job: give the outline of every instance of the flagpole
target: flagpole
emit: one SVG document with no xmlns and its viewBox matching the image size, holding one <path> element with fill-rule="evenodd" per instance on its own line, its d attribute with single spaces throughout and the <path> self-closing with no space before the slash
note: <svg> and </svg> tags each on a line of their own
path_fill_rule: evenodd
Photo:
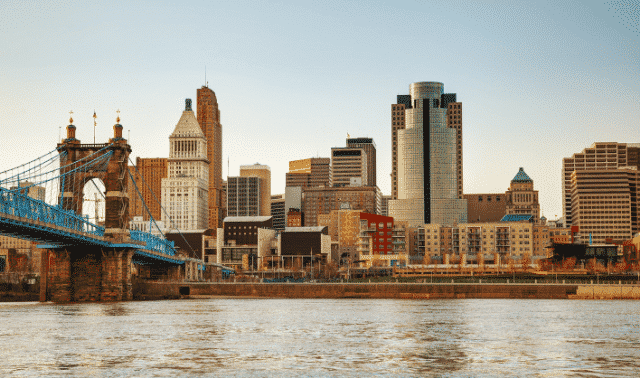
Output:
<svg viewBox="0 0 640 378">
<path fill-rule="evenodd" d="M 93 132 L 94 139 L 93 137 L 94 141 L 94 145 L 96 142 L 95 134 L 96 124 L 96 120 L 97 116 L 95 110 L 94 111 L 94 116 L 93 114 L 94 122 L 94 134 Z"/>
</svg>

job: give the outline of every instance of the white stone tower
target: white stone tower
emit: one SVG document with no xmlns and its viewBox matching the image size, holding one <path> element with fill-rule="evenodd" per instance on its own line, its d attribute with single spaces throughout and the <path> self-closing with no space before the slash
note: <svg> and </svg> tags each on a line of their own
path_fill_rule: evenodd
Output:
<svg viewBox="0 0 640 378">
<path fill-rule="evenodd" d="M 209 161 L 207 157 L 207 142 L 204 134 L 191 107 L 191 99 L 186 99 L 185 109 L 170 138 L 170 152 L 168 162 L 168 177 L 162 180 L 162 204 L 171 219 L 167 219 L 166 213 L 162 213 L 162 219 L 170 230 L 176 228 L 181 231 L 194 230 L 204 230 L 208 228 L 208 215 Z"/>
</svg>

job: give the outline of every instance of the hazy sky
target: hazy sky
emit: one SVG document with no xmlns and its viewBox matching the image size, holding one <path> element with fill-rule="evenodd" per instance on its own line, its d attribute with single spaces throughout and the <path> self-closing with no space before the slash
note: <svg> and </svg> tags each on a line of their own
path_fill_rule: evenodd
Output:
<svg viewBox="0 0 640 378">
<path fill-rule="evenodd" d="M 384 194 L 390 194 L 390 109 L 398 94 L 407 94 L 410 82 L 439 81 L 463 103 L 464 192 L 469 193 L 504 192 L 520 167 L 524 167 L 540 193 L 541 210 L 549 219 L 561 215 L 561 161 L 597 141 L 640 143 L 640 3 L 636 1 L 531 1 L 388 1 L 320 1 L 264 2 L 252 1 L 150 2 L 21 1 L 1 0 L 0 5 L 0 117 L 1 123 L 0 170 L 19 165 L 54 149 L 73 109 L 78 138 L 83 142 L 93 142 L 93 111 L 97 112 L 96 142 L 108 141 L 118 108 L 135 157 L 168 157 L 168 138 L 183 111 L 185 98 L 196 99 L 196 90 L 207 81 L 218 97 L 223 129 L 224 176 L 238 174 L 240 164 L 262 163 L 272 167 L 272 194 L 283 193 L 288 161 L 316 156 L 329 157 L 331 147 L 345 145 L 346 135 L 373 137 L 377 146 L 378 184 Z"/>
</svg>

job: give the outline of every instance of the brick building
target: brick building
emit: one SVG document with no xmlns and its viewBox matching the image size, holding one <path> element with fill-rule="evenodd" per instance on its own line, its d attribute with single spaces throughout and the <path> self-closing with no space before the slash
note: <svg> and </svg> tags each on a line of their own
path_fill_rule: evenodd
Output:
<svg viewBox="0 0 640 378">
<path fill-rule="evenodd" d="M 318 216 L 321 214 L 327 214 L 333 210 L 339 210 L 343 204 L 348 204 L 350 208 L 360 210 L 372 214 L 379 214 L 382 194 L 377 187 L 334 187 L 332 188 L 303 188 L 302 198 L 303 206 L 302 213 L 303 211 L 305 219 L 304 226 L 314 226 L 318 225 Z"/>
<path fill-rule="evenodd" d="M 215 92 L 206 85 L 197 90 L 197 120 L 204 134 L 207 144 L 206 156 L 210 164 L 209 170 L 208 187 L 208 228 L 214 229 L 222 226 L 224 203 L 222 193 L 222 127 L 220 119 L 220 113 Z"/>
</svg>

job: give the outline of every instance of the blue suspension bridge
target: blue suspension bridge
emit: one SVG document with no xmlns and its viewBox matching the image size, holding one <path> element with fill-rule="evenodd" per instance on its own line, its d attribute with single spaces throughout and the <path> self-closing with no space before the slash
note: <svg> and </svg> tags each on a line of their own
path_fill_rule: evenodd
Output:
<svg viewBox="0 0 640 378">
<path fill-rule="evenodd" d="M 67 127 L 67 137 L 52 151 L 34 160 L 0 173 L 0 234 L 36 242 L 48 253 L 47 270 L 44 278 L 45 295 L 41 294 L 41 299 L 58 301 L 113 300 L 131 300 L 131 262 L 143 265 L 173 267 L 185 264 L 185 257 L 177 255 L 174 243 L 166 239 L 149 213 L 150 224 L 157 228 L 151 232 L 129 230 L 129 200 L 131 195 L 139 196 L 144 209 L 148 209 L 128 165 L 131 149 L 126 140 L 122 138 L 122 127 L 119 123 L 114 126 L 114 137 L 104 144 L 82 144 L 75 137 L 75 126 L 71 124 Z M 86 186 L 94 185 L 96 190 L 95 178 L 101 180 L 105 188 L 103 195 L 105 206 L 104 223 L 100 224 L 82 213 Z"/>
</svg>

